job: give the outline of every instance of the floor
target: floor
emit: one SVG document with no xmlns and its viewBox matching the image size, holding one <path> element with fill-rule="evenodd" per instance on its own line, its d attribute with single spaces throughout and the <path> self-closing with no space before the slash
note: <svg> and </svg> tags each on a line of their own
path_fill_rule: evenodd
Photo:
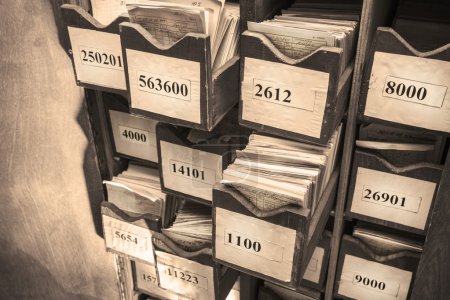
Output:
<svg viewBox="0 0 450 300">
<path fill-rule="evenodd" d="M 0 299 L 28 299 L 63 300 L 119 299 L 113 256 L 105 252 L 104 241 L 99 235 L 101 229 L 99 204 L 102 199 L 101 179 L 94 159 L 95 154 L 87 119 L 82 90 L 75 85 L 71 63 L 60 45 L 52 7 L 52 1 L 38 0 L 0 1 L 0 158 Z"/>
</svg>

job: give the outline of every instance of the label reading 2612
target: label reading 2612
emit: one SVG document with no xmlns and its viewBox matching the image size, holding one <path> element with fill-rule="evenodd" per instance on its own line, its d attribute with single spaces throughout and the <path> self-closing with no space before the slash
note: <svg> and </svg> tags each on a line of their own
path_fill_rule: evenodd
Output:
<svg viewBox="0 0 450 300">
<path fill-rule="evenodd" d="M 123 70 L 123 66 L 121 54 L 115 53 L 114 54 L 112 50 L 98 49 L 84 46 L 80 46 L 80 54 L 81 62 L 84 64 L 99 67 L 119 70 Z"/>
<path fill-rule="evenodd" d="M 138 88 L 139 90 L 164 96 L 178 99 L 186 101 L 191 101 L 191 81 L 186 79 L 177 78 L 159 74 L 154 74 L 141 71 L 138 71 L 137 75 L 138 79 Z"/>
</svg>

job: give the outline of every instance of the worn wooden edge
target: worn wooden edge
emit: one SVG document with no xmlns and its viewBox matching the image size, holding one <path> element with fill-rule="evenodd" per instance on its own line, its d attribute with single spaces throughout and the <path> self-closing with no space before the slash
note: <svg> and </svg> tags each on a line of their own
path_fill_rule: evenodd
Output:
<svg viewBox="0 0 450 300">
<path fill-rule="evenodd" d="M 310 218 L 310 209 L 302 208 L 292 204 L 278 208 L 270 210 L 262 210 L 257 207 L 251 202 L 243 195 L 239 192 L 233 188 L 227 186 L 223 184 L 217 184 L 214 186 L 214 190 L 229 194 L 235 201 L 239 203 L 249 212 L 256 218 L 266 218 L 285 213 L 287 212 L 295 214 L 303 217 Z"/>
<path fill-rule="evenodd" d="M 119 23 L 129 20 L 127 17 L 119 16 L 113 20 L 108 24 L 102 24 L 96 19 L 88 12 L 80 6 L 72 4 L 63 4 L 61 7 L 61 11 L 71 13 L 73 15 L 69 18 L 65 19 L 67 26 L 71 26 L 75 25 L 77 27 L 96 30 L 101 31 L 119 34 Z M 72 18 L 77 19 L 85 24 L 74 23 Z"/>
<path fill-rule="evenodd" d="M 156 39 L 143 27 L 140 24 L 128 22 L 122 22 L 119 26 L 121 32 L 124 28 L 128 28 L 129 30 L 133 30 L 140 34 L 147 42 L 153 45 L 157 49 L 166 51 L 174 47 L 178 47 L 180 45 L 185 44 L 189 40 L 206 40 L 210 37 L 207 34 L 195 33 L 190 32 L 180 39 L 174 43 L 170 45 L 163 45 Z M 210 43 L 206 42 L 208 44 Z"/>
<path fill-rule="evenodd" d="M 331 211 L 334 205 L 337 188 L 339 173 L 339 168 L 336 168 L 333 172 L 319 202 L 315 212 L 310 222 L 306 245 L 306 248 L 303 252 L 303 256 L 301 261 L 301 265 L 298 276 L 298 286 L 299 286 L 315 249 L 318 245 L 319 241 L 322 236 Z"/>
<path fill-rule="evenodd" d="M 439 53 L 446 51 L 450 49 L 450 43 L 447 44 L 435 49 L 430 51 L 422 52 L 413 47 L 412 45 L 397 32 L 392 28 L 390 27 L 379 27 L 376 31 L 389 33 L 398 40 L 398 42 L 402 44 L 413 54 L 418 57 L 422 57 L 425 58 L 431 56 L 433 56 Z"/>
<path fill-rule="evenodd" d="M 445 166 L 441 179 L 436 197 L 435 205 L 431 214 L 431 220 L 422 255 L 416 274 L 412 290 L 411 299 L 418 300 L 424 299 L 432 295 L 437 299 L 444 299 L 448 297 L 449 291 L 448 279 L 450 275 L 449 260 L 448 256 L 450 252 L 450 245 L 447 238 L 450 232 L 450 222 L 448 216 L 450 209 L 450 150 L 447 154 Z"/>
<path fill-rule="evenodd" d="M 367 49 L 370 44 L 373 31 L 372 30 L 373 26 L 384 22 L 387 17 L 394 8 L 390 7 L 394 4 L 386 1 L 378 1 L 376 6 L 374 0 L 364 0 L 361 12 L 361 19 L 355 58 L 355 62 L 351 88 L 347 123 L 345 127 L 345 135 L 341 167 L 337 195 L 334 218 L 333 234 L 331 241 L 331 250 L 325 290 L 325 300 L 332 300 L 334 296 L 334 286 L 338 262 L 341 239 L 343 231 L 345 202 L 347 197 L 348 184 L 348 180 L 350 173 L 354 143 L 356 132 L 356 122 L 358 109 L 358 105 L 361 89 L 363 67 L 368 53 Z M 380 16 L 375 14 L 374 7 L 376 7 L 383 10 Z"/>
<path fill-rule="evenodd" d="M 131 215 L 121 209 L 112 203 L 105 201 L 101 202 L 101 211 L 102 215 L 105 215 L 119 220 L 125 222 L 150 230 L 153 234 L 161 230 L 161 221 L 159 217 L 153 215 L 148 213 L 139 215 Z"/>
<path fill-rule="evenodd" d="M 298 59 L 294 59 L 287 56 L 282 53 L 264 34 L 247 30 L 241 34 L 241 43 L 243 48 L 247 46 L 246 41 L 247 43 L 246 37 L 252 37 L 259 40 L 262 45 L 266 50 L 271 52 L 281 63 L 297 66 L 304 62 L 308 60 L 312 57 L 318 55 L 326 55 L 328 52 L 337 54 L 339 58 L 335 60 L 335 63 L 338 67 L 343 55 L 343 49 L 336 47 L 322 46 L 304 57 Z"/>
</svg>

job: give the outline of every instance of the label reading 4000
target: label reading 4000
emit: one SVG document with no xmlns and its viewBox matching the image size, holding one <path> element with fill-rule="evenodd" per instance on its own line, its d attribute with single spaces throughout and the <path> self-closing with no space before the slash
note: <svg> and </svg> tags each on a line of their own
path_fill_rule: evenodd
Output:
<svg viewBox="0 0 450 300">
<path fill-rule="evenodd" d="M 176 78 L 164 75 L 148 73 L 140 71 L 139 70 L 138 74 L 138 89 L 143 91 L 160 95 L 187 101 L 190 101 L 191 97 L 191 81 L 186 79 Z"/>
</svg>

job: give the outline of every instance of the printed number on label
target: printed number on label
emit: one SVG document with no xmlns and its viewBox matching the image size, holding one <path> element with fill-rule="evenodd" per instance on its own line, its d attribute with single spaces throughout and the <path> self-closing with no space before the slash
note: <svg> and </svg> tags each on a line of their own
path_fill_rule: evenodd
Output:
<svg viewBox="0 0 450 300">
<path fill-rule="evenodd" d="M 372 288 L 381 291 L 385 290 L 386 286 L 386 285 L 384 282 L 375 280 L 368 277 L 364 277 L 356 273 L 353 279 L 353 283 L 356 284 L 362 285 L 366 287 Z"/>
<path fill-rule="evenodd" d="M 121 231 L 117 230 L 116 230 L 114 234 L 115 234 L 115 237 L 124 241 L 132 243 L 138 244 L 138 239 L 137 237 L 126 232 Z"/>
<path fill-rule="evenodd" d="M 233 233 L 229 232 L 227 234 L 228 239 L 228 243 L 231 244 L 244 248 L 248 250 L 252 250 L 255 252 L 260 252 L 261 250 L 261 245 L 259 242 L 250 240 L 249 238 L 243 238 L 239 235 L 233 235 Z"/>
<path fill-rule="evenodd" d="M 176 96 L 174 97 L 180 96 L 184 98 L 189 96 L 189 89 L 188 84 L 169 80 L 156 77 L 147 76 L 143 74 L 139 74 L 139 88 L 144 88 L 151 92 L 156 92 L 154 93 Z"/>
<path fill-rule="evenodd" d="M 416 99 L 421 101 L 425 99 L 427 95 L 427 89 L 424 87 L 417 87 L 414 85 L 408 85 L 408 86 L 403 83 L 399 83 L 399 84 L 394 81 L 387 81 L 386 84 L 385 89 L 385 93 L 391 95 L 395 95 L 399 97 L 405 96 L 410 99 Z"/>
<path fill-rule="evenodd" d="M 145 143 L 147 139 L 146 135 L 143 133 L 126 129 L 124 129 L 122 133 L 122 136 L 126 139 L 132 140 Z"/>
<path fill-rule="evenodd" d="M 186 177 L 190 177 L 196 179 L 205 180 L 205 175 L 203 170 L 198 170 L 197 168 L 191 167 L 187 165 L 183 165 L 175 163 L 171 163 L 171 171 L 175 174 L 180 174 Z"/>
<path fill-rule="evenodd" d="M 364 188 L 364 194 L 363 198 L 366 199 L 379 202 L 388 202 L 392 205 L 397 205 L 401 207 L 405 207 L 406 197 L 400 197 L 394 194 L 384 193 L 382 193 L 378 191 L 373 192 L 371 189 L 366 188 L 365 190 Z"/>
<path fill-rule="evenodd" d="M 279 101 L 283 102 L 284 103 L 291 103 L 291 98 L 290 98 L 292 93 L 290 90 L 286 89 L 281 89 L 276 87 L 270 86 L 263 86 L 262 84 L 256 83 L 254 87 L 254 96 L 257 97 L 268 100 Z"/>
<path fill-rule="evenodd" d="M 180 270 L 177 270 L 173 268 L 169 268 L 168 267 L 167 272 L 168 275 L 196 285 L 200 284 L 199 283 L 198 277 L 196 276 Z"/>
<path fill-rule="evenodd" d="M 98 65 L 102 67 L 115 67 L 122 68 L 122 59 L 120 55 L 116 55 L 108 53 L 105 52 L 107 51 L 101 50 L 92 50 L 80 48 L 80 51 L 82 62 L 86 64 L 93 64 Z"/>
</svg>

